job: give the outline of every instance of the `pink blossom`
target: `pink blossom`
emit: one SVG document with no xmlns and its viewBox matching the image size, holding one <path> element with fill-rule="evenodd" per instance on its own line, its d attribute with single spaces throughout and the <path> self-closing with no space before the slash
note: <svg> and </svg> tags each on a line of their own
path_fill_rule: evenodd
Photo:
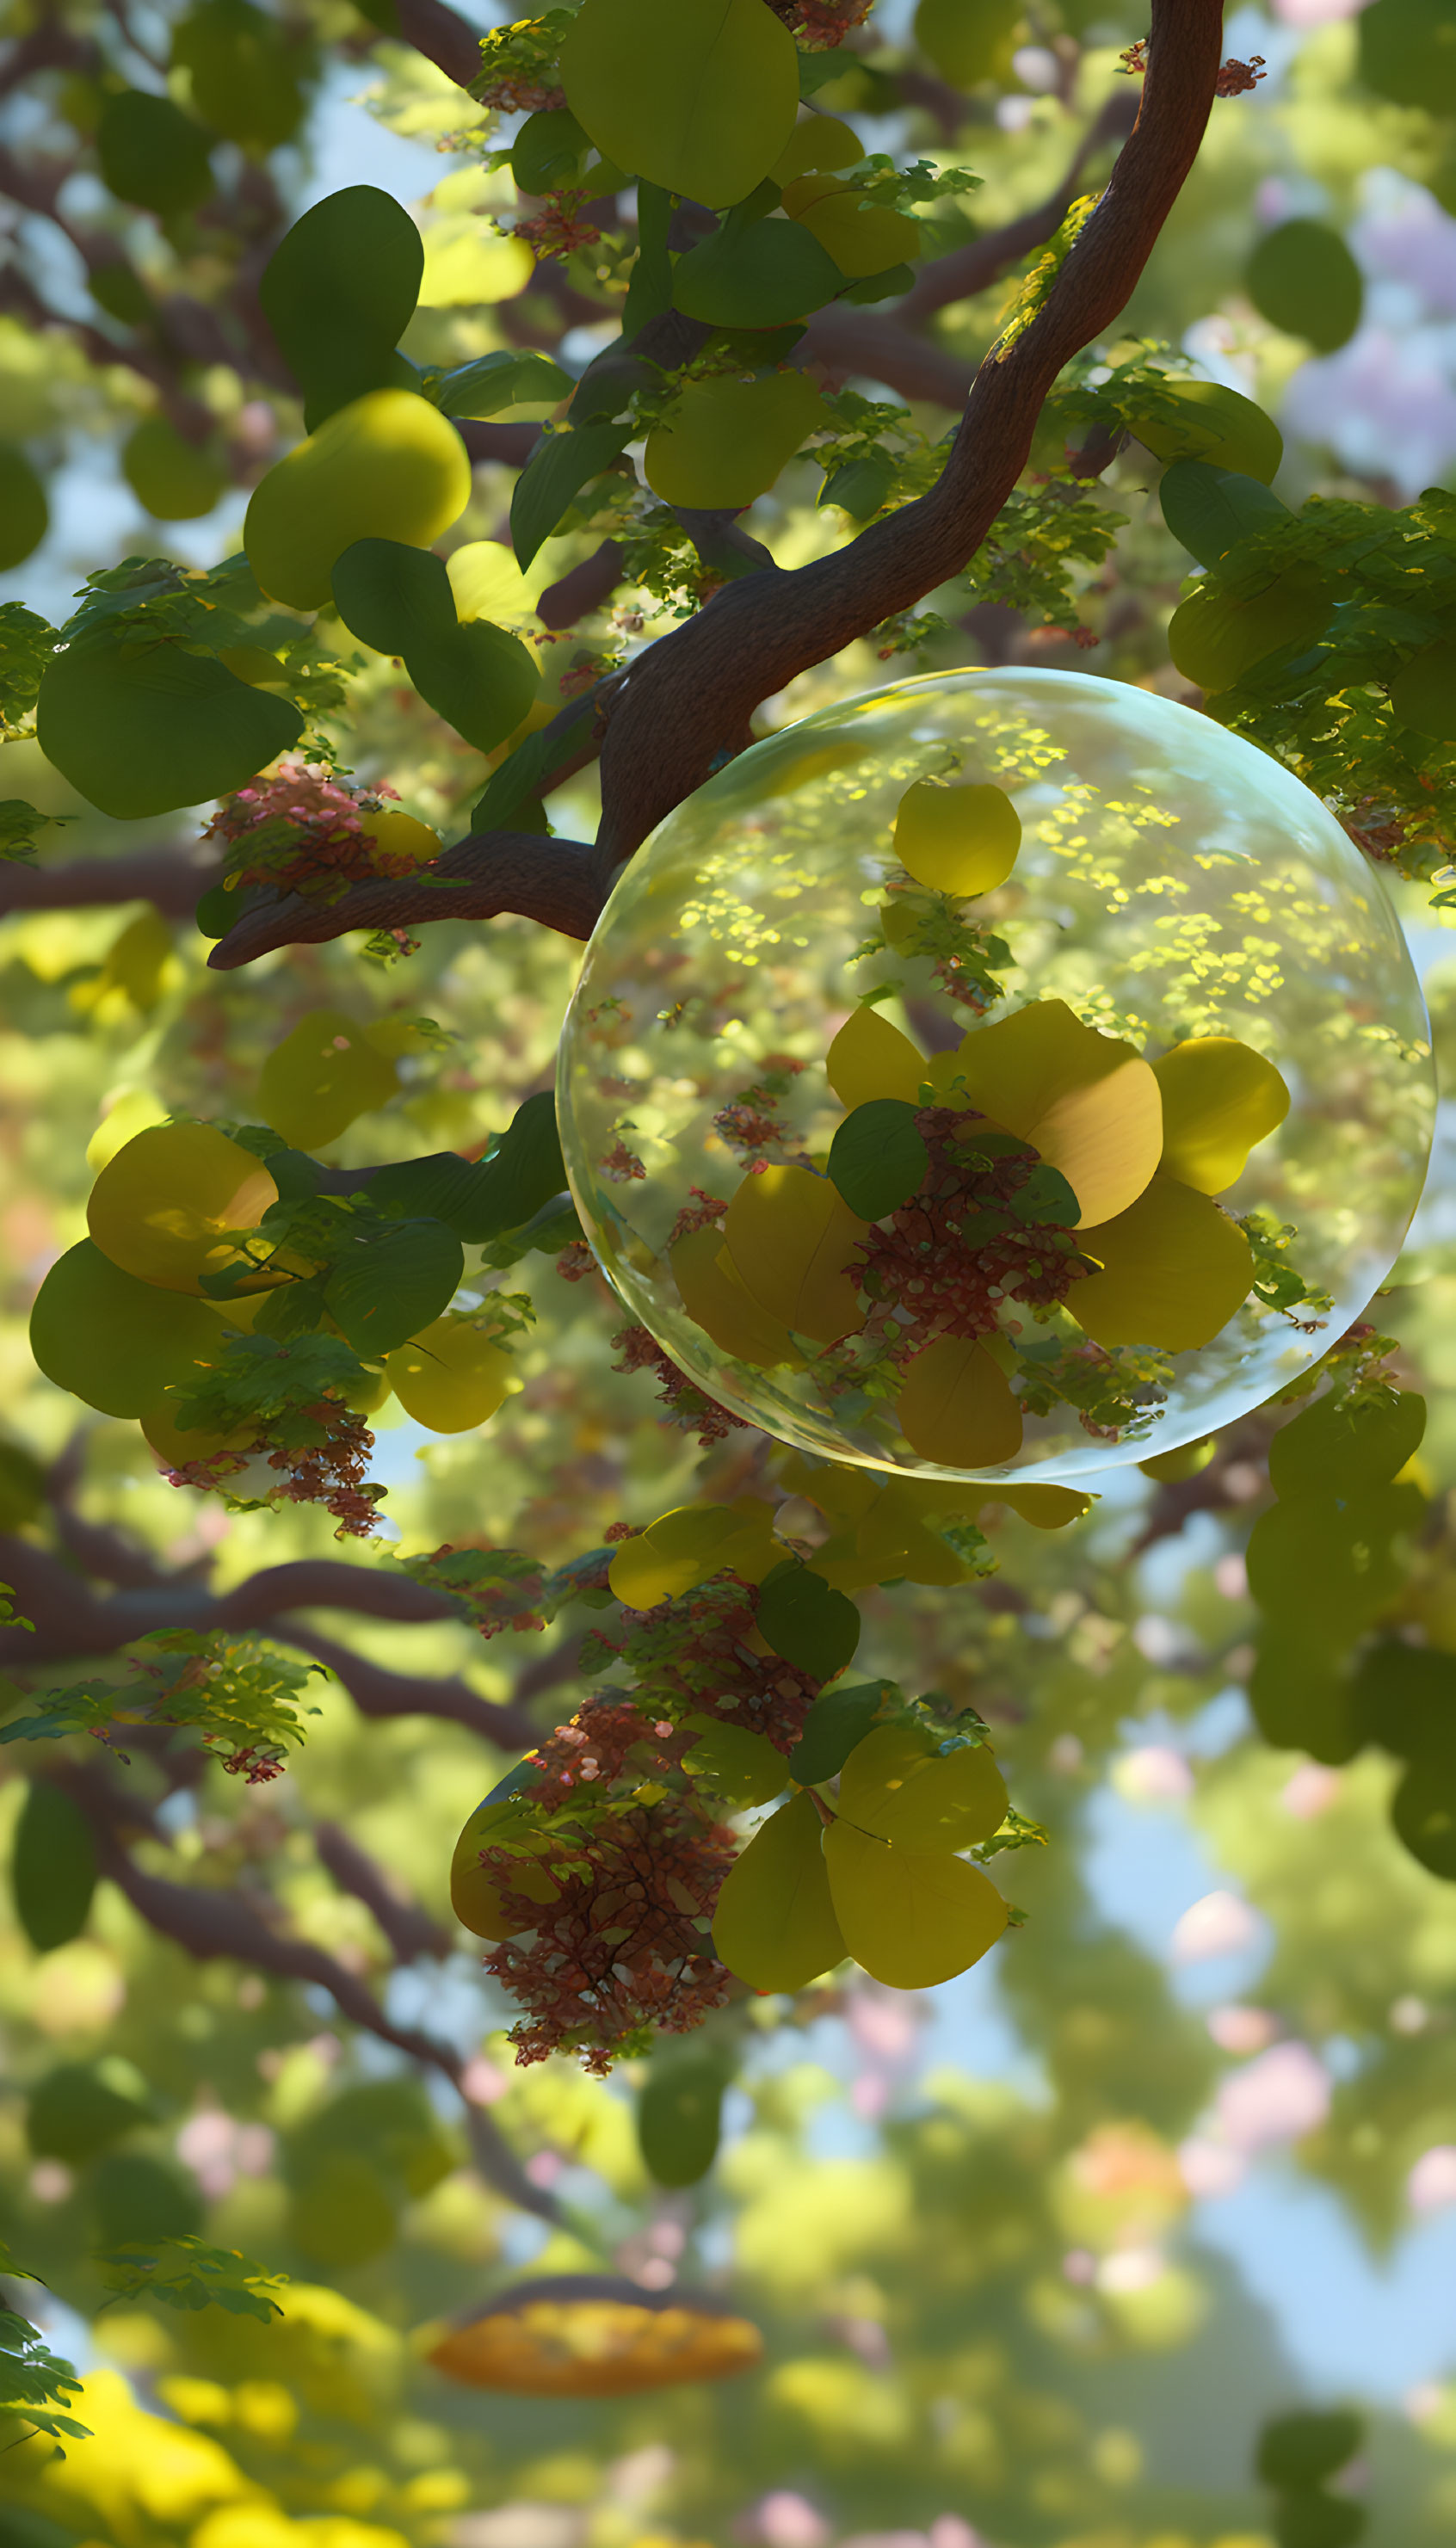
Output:
<svg viewBox="0 0 1456 2548">
<path fill-rule="evenodd" d="M 1296 2139 L 1319 2127 L 1327 2116 L 1331 2093 L 1329 2075 L 1313 2051 L 1300 2042 L 1286 2042 L 1273 2047 L 1224 2082 L 1217 2098 L 1218 2121 L 1224 2138 L 1234 2150 L 1249 2152 L 1265 2145 Z"/>
</svg>

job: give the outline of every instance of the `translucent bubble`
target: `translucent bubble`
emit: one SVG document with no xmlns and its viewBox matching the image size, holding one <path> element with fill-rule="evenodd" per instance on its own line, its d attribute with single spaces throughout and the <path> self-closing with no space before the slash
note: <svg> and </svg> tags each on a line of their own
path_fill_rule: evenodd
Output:
<svg viewBox="0 0 1456 2548">
<path fill-rule="evenodd" d="M 598 1261 L 632 1315 L 703 1392 L 814 1456 L 929 1476 L 1064 1480 L 1179 1446 L 1230 1421 L 1294 1380 L 1357 1320 L 1396 1258 L 1425 1176 L 1435 1099 L 1427 1020 L 1403 934 L 1377 874 L 1320 802 L 1277 765 L 1207 718 L 1134 687 L 1061 672 L 966 672 L 905 682 L 826 710 L 745 753 L 673 814 L 624 872 L 592 939 L 562 1044 L 558 1101 L 572 1189 Z"/>
</svg>

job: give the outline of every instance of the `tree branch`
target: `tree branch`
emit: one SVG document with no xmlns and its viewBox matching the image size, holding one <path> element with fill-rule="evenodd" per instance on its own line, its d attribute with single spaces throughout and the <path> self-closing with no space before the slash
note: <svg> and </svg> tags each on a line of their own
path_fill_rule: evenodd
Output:
<svg viewBox="0 0 1456 2548">
<path fill-rule="evenodd" d="M 794 571 L 754 574 L 722 588 L 695 618 L 670 633 L 640 659 L 609 704 L 601 756 L 603 812 L 593 864 L 603 897 L 616 867 L 663 818 L 705 780 L 724 739 L 740 731 L 758 702 L 962 569 L 984 538 L 1024 467 L 1044 401 L 1062 365 L 1110 324 L 1129 299 L 1196 154 L 1213 101 L 1221 54 L 1221 0 L 1154 0 L 1147 71 L 1137 124 L 1101 199 L 1030 325 L 1011 346 L 982 363 L 941 479 L 927 495 L 865 530 L 845 549 Z"/>
<path fill-rule="evenodd" d="M 459 1725 L 503 1751 L 527 1749 L 538 1739 L 539 1728 L 523 1702 L 533 1692 L 570 1677 L 576 1666 L 573 1641 L 526 1666 L 516 1698 L 498 1702 L 481 1697 L 462 1681 L 394 1674 L 298 1619 L 297 1612 L 333 1608 L 406 1624 L 423 1624 L 457 1616 L 450 1598 L 411 1581 L 335 1561 L 304 1560 L 264 1570 L 222 1596 L 195 1581 L 135 1576 L 110 1596 L 101 1593 L 60 1560 L 24 1540 L 0 1538 L 0 1579 L 13 1586 L 20 1613 L 34 1621 L 34 1631 L 0 1630 L 0 1667 L 11 1669 L 106 1656 L 154 1629 L 183 1628 L 203 1635 L 218 1630 L 253 1630 L 313 1656 L 337 1678 L 365 1717 L 430 1716 Z"/>
<path fill-rule="evenodd" d="M 316 1823 L 313 1831 L 317 1855 L 338 1887 L 364 1903 L 401 1963 L 410 1964 L 426 1956 L 439 1961 L 450 1953 L 452 1942 L 447 1932 L 416 1902 L 397 1891 L 377 1863 L 336 1824 L 326 1820 Z"/>
<path fill-rule="evenodd" d="M 721 753 L 741 749 L 757 704 L 962 569 L 985 537 L 1024 468 L 1043 404 L 1062 366 L 1110 325 L 1126 305 L 1197 154 L 1214 98 L 1221 57 L 1221 0 L 1153 0 L 1147 70 L 1133 130 L 1100 200 L 1028 327 L 979 367 L 942 476 L 928 494 L 864 530 L 844 549 L 794 571 L 767 568 L 724 585 L 697 615 L 657 641 L 601 696 L 602 815 L 595 848 L 513 834 L 475 834 L 447 853 L 436 871 L 469 879 L 448 895 L 421 881 L 360 885 L 323 913 L 297 897 L 252 911 L 213 953 L 213 966 L 228 970 L 283 944 L 320 941 L 359 927 L 403 927 L 421 920 L 519 913 L 576 938 L 589 937 L 617 869 L 661 819 L 703 783 Z M 1109 100 L 1056 192 L 1018 223 L 936 263 L 906 302 L 925 312 L 960 295 L 1056 227 L 1088 155 L 1124 126 L 1135 96 Z"/>
<path fill-rule="evenodd" d="M 122 1844 L 121 1832 L 137 1819 L 130 1801 L 100 1768 L 65 1762 L 49 1774 L 86 1813 L 94 1835 L 98 1872 L 114 1881 L 145 1923 L 199 1961 L 228 1959 L 327 1990 L 345 2019 L 442 2075 L 461 2093 L 464 2064 L 453 2048 L 421 2031 L 394 2026 L 365 1983 L 321 1948 L 275 1931 L 237 1892 L 181 1885 L 142 1869 Z M 476 2169 L 508 2201 L 554 2224 L 561 2217 L 551 2196 L 533 2184 L 492 2118 L 467 2104 L 468 2128 Z"/>
<path fill-rule="evenodd" d="M 47 868 L 9 862 L 0 866 L 0 917 L 24 910 L 71 909 L 145 900 L 169 918 L 191 918 L 199 897 L 222 878 L 223 861 L 213 844 L 195 843 L 169 850 L 139 850 L 109 859 L 78 860 Z"/>
</svg>

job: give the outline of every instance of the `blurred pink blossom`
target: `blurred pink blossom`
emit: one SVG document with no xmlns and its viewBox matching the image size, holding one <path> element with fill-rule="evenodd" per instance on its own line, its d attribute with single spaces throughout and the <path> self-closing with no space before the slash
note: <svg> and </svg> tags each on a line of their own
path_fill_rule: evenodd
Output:
<svg viewBox="0 0 1456 2548">
<path fill-rule="evenodd" d="M 1330 2102 L 1330 2077 L 1308 2046 L 1289 2041 L 1273 2047 L 1224 2081 L 1217 2098 L 1217 2117 L 1222 2136 L 1233 2149 L 1248 2152 L 1267 2144 L 1298 2138 L 1324 2121 Z"/>
<path fill-rule="evenodd" d="M 1456 2203 L 1456 2145 L 1442 2144 L 1427 2149 L 1412 2166 L 1408 2179 L 1408 2196 L 1412 2210 L 1418 2213 L 1429 2213 Z"/>
<path fill-rule="evenodd" d="M 1193 1792 L 1194 1780 L 1191 1769 L 1185 1758 L 1169 1746 L 1152 1745 L 1138 1748 L 1122 1757 L 1113 1769 L 1113 1781 L 1119 1793 L 1131 1801 L 1142 1803 L 1182 1802 Z"/>
<path fill-rule="evenodd" d="M 227 2196 L 239 2175 L 256 2176 L 267 2173 L 275 2148 L 274 2135 L 260 2124 L 240 2124 L 222 2110 L 207 2108 L 193 2115 L 180 2129 L 175 2145 L 179 2156 L 197 2178 L 201 2190 L 210 2201 Z"/>
<path fill-rule="evenodd" d="M 1217 1889 L 1196 1902 L 1179 1918 L 1172 1935 L 1170 1955 L 1174 1963 L 1185 1964 L 1240 1952 L 1256 1943 L 1259 1932 L 1255 1915 L 1246 1903 L 1227 1890 Z"/>
<path fill-rule="evenodd" d="M 1209 2013 L 1206 2021 L 1208 2032 L 1220 2048 L 1233 2055 L 1243 2056 L 1263 2050 L 1274 2039 L 1278 2031 L 1276 2021 L 1267 2010 L 1229 2003 Z"/>
<path fill-rule="evenodd" d="M 1294 1817 L 1305 1820 L 1315 1820 L 1334 1803 L 1340 1792 L 1342 1781 L 1338 1771 L 1313 1762 L 1306 1762 L 1294 1773 L 1281 1791 L 1280 1801 L 1285 1811 Z"/>
<path fill-rule="evenodd" d="M 805 2497 L 785 2489 L 767 2494 L 746 2517 L 734 2526 L 738 2536 L 748 2541 L 764 2543 L 764 2548 L 824 2548 L 831 2536 L 830 2523 Z"/>
<path fill-rule="evenodd" d="M 1241 2154 L 1221 2141 L 1195 2137 L 1183 2142 L 1178 2151 L 1179 2167 L 1189 2194 L 1199 2200 L 1216 2198 L 1231 2192 L 1240 2183 L 1245 2172 L 1245 2162 Z"/>
</svg>

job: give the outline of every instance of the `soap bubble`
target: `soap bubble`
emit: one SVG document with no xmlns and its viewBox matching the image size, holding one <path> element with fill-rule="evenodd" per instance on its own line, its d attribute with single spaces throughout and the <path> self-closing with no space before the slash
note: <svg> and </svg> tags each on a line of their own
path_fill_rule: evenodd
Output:
<svg viewBox="0 0 1456 2548">
<path fill-rule="evenodd" d="M 822 711 L 742 755 L 674 812 L 623 873 L 592 938 L 563 1038 L 557 1096 L 571 1186 L 597 1260 L 636 1320 L 707 1396 L 812 1456 L 932 1477 L 1066 1481 L 1198 1439 L 1287 1387 L 1357 1320 L 1396 1258 L 1425 1176 L 1435 1099 L 1427 1020 L 1408 950 L 1378 874 L 1317 798 L 1272 761 L 1208 718 L 1128 684 L 1058 672 L 1008 669 L 909 681 Z"/>
</svg>

